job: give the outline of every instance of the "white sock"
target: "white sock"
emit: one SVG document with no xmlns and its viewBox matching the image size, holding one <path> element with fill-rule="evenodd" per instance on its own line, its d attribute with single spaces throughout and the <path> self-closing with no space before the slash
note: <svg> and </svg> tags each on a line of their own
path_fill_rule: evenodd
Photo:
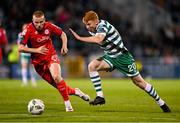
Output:
<svg viewBox="0 0 180 123">
<path fill-rule="evenodd" d="M 27 69 L 26 68 L 22 68 L 21 72 L 22 76 L 22 80 L 23 84 L 25 84 L 26 86 L 27 82 Z"/>
<path fill-rule="evenodd" d="M 159 102 L 158 100 L 157 102 L 160 106 L 164 105 L 165 102 L 160 98 Z"/>
<path fill-rule="evenodd" d="M 72 108 L 70 100 L 66 100 L 68 101 L 64 101 L 65 107 L 68 108 Z"/>
</svg>

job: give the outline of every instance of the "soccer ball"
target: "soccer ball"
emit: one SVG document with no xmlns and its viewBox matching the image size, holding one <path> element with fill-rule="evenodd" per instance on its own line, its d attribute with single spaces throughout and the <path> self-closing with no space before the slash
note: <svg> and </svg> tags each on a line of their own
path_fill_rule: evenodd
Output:
<svg viewBox="0 0 180 123">
<path fill-rule="evenodd" d="M 45 108 L 45 106 L 43 101 L 39 99 L 33 99 L 29 101 L 27 108 L 28 108 L 28 112 L 33 115 L 39 115 L 43 113 Z"/>
</svg>

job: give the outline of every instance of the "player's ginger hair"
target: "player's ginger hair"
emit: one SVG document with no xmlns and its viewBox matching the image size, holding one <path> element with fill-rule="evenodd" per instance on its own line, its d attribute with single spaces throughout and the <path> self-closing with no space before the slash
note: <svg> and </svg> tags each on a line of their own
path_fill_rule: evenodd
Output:
<svg viewBox="0 0 180 123">
<path fill-rule="evenodd" d="M 89 12 L 86 12 L 82 20 L 84 22 L 82 23 L 86 23 L 91 20 L 95 21 L 93 20 L 98 20 L 99 18 L 96 12 L 92 11 L 87 11 Z"/>
<path fill-rule="evenodd" d="M 34 12 L 33 15 L 33 16 L 37 17 L 41 17 L 44 16 L 44 12 L 39 10 L 38 10 Z"/>
</svg>

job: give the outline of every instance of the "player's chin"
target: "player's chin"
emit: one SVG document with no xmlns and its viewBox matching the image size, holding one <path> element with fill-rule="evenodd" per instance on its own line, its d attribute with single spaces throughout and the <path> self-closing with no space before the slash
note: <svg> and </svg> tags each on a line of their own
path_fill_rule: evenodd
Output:
<svg viewBox="0 0 180 123">
<path fill-rule="evenodd" d="M 41 31 L 42 29 L 43 28 L 39 27 L 38 26 L 37 31 Z"/>
</svg>

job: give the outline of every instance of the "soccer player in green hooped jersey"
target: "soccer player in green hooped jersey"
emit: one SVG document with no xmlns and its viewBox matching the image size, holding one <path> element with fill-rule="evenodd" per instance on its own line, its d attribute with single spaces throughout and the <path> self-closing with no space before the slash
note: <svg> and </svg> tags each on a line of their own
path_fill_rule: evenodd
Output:
<svg viewBox="0 0 180 123">
<path fill-rule="evenodd" d="M 100 76 L 99 75 L 98 71 L 112 71 L 116 69 L 124 74 L 130 78 L 131 78 L 132 82 L 140 88 L 142 89 L 150 95 L 159 105 L 163 111 L 164 112 L 171 112 L 170 108 L 167 105 L 160 97 L 157 93 L 154 87 L 143 79 L 140 74 L 136 67 L 135 61 L 132 56 L 126 48 L 123 43 L 121 37 L 119 33 L 115 28 L 115 27 L 105 20 L 100 20 L 96 12 L 92 11 L 88 11 L 90 12 L 86 12 L 82 20 L 86 27 L 89 32 L 92 36 L 88 37 L 82 37 L 80 36 L 75 32 L 71 29 L 70 30 L 76 39 L 77 39 L 84 42 L 93 43 L 97 43 L 104 51 L 104 55 L 101 57 L 93 60 L 89 63 L 88 68 L 90 78 L 93 84 L 96 91 L 97 96 L 94 100 L 90 102 L 90 105 L 98 105 L 105 104 L 105 100 L 102 89 Z"/>
</svg>

